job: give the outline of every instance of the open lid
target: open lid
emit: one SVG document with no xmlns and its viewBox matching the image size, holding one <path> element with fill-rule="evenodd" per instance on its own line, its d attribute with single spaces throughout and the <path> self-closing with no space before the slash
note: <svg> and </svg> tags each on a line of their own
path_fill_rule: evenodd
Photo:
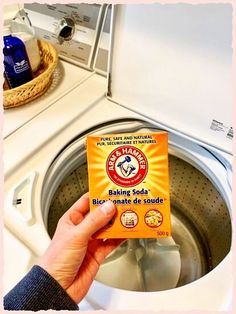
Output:
<svg viewBox="0 0 236 314">
<path fill-rule="evenodd" d="M 232 6 L 228 4 L 203 4 L 199 5 L 181 4 L 131 4 L 114 6 L 113 38 L 110 62 L 110 77 L 108 91 L 110 99 L 125 107 L 137 112 L 168 129 L 188 137 L 208 147 L 213 147 L 232 154 L 233 123 L 232 74 Z"/>
</svg>

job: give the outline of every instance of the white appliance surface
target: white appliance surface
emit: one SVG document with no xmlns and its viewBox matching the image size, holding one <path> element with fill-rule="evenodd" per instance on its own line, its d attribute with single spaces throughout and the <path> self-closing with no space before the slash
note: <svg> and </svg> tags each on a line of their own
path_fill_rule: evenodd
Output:
<svg viewBox="0 0 236 314">
<path fill-rule="evenodd" d="M 108 5 L 106 9 L 102 27 L 98 43 L 98 46 L 94 60 L 94 64 L 93 67 L 96 72 L 106 76 L 107 75 L 108 67 L 108 58 L 110 47 L 110 35 L 111 21 L 112 5 Z"/>
<path fill-rule="evenodd" d="M 182 4 L 174 5 L 170 4 L 136 5 L 117 6 L 115 24 L 113 28 L 112 58 L 110 69 L 111 82 L 110 86 L 111 98 L 118 103 L 162 124 L 176 132 L 180 132 L 184 136 L 189 136 L 194 140 L 220 149 L 232 154 L 233 123 L 232 76 L 232 4 L 204 4 L 198 5 Z"/>
<path fill-rule="evenodd" d="M 115 69 L 115 79 L 112 84 L 112 98 L 122 104 L 121 106 L 106 99 L 105 95 L 107 82 L 105 78 L 92 72 L 88 72 L 66 62 L 60 61 L 65 74 L 60 76 L 62 81 L 43 98 L 39 99 L 24 107 L 4 112 L 4 163 L 5 185 L 4 214 L 5 218 L 4 243 L 5 266 L 4 273 L 4 292 L 8 291 L 30 268 L 39 256 L 43 254 L 50 242 L 41 210 L 42 201 L 41 192 L 46 172 L 56 156 L 71 140 L 89 129 L 104 123 L 125 119 L 144 119 L 150 122 L 154 120 L 157 125 L 172 128 L 176 134 L 181 133 L 191 139 L 196 130 L 191 128 L 192 122 L 188 115 L 196 107 L 196 118 L 202 118 L 200 104 L 190 92 L 185 94 L 183 90 L 186 85 L 186 78 L 190 76 L 185 73 L 179 83 L 179 88 L 171 86 L 176 95 L 186 95 L 183 108 L 190 108 L 184 117 L 183 111 L 173 111 L 172 119 L 168 120 L 171 105 L 180 103 L 170 101 L 166 97 L 168 90 L 160 78 L 154 77 L 163 89 L 163 96 L 158 104 L 151 101 L 157 97 L 151 93 L 157 88 L 152 83 L 149 87 L 149 83 L 153 80 L 147 76 L 141 78 L 137 74 L 137 63 L 134 74 L 130 72 L 134 66 L 134 61 L 140 63 L 139 72 L 147 73 L 153 67 L 143 68 L 137 49 L 135 59 L 129 58 L 128 62 L 120 64 L 121 58 L 126 58 L 119 50 L 112 52 L 123 72 L 123 78 L 119 69 Z M 203 310 L 211 309 L 215 310 L 228 309 L 231 303 L 232 275 L 232 266 L 231 253 L 209 274 L 191 284 L 172 290 L 161 292 L 157 302 L 156 293 L 148 293 L 145 299 L 137 299 L 137 294 L 133 292 L 122 291 L 118 289 L 104 289 L 103 285 L 95 282 L 90 291 L 88 296 L 80 306 L 81 310 L 98 309 L 95 304 L 91 305 L 91 300 L 99 299 L 101 308 L 110 299 L 109 309 L 135 309 L 146 309 L 148 304 L 152 307 L 157 306 L 161 309 L 174 310 L 189 310 L 196 308 Z M 190 141 L 186 152 L 206 169 L 212 168 L 212 178 L 219 189 L 229 197 L 231 191 L 230 180 L 224 167 L 209 153 L 199 146 L 199 151 L 193 141 Z M 177 70 L 170 67 L 174 65 L 173 50 L 174 46 L 179 52 L 178 37 L 171 47 L 162 43 L 158 48 L 165 48 L 165 57 L 170 61 L 168 69 L 162 68 L 159 73 L 167 79 L 166 75 L 176 81 L 174 74 L 181 73 L 181 69 L 188 68 L 188 63 L 184 63 Z M 222 47 L 222 53 L 219 57 L 222 61 L 222 74 L 226 81 L 222 86 L 224 94 L 230 81 L 227 77 L 228 67 L 226 59 L 230 62 L 230 57 L 225 59 Z M 217 147 L 216 143 L 209 140 L 207 123 L 197 138 L 201 142 L 205 142 L 207 147 Z M 122 34 L 121 46 L 129 40 L 132 34 L 132 45 L 124 47 L 131 50 L 135 47 L 134 40 L 139 41 L 133 28 L 128 33 Z M 181 116 L 190 122 L 183 125 L 187 128 L 181 129 L 175 124 Z M 226 144 L 224 131 L 224 139 L 220 144 L 222 150 L 227 152 L 231 151 L 231 144 Z M 231 165 L 231 155 L 217 150 L 220 157 L 227 157 L 229 169 Z M 132 80 L 138 83 L 137 93 L 131 92 L 130 88 Z M 16 252 L 22 252 L 18 256 L 18 263 L 13 268 L 12 257 Z M 186 56 L 191 64 L 195 54 L 186 49 Z M 14 202 L 19 194 L 21 198 L 21 206 L 15 206 Z M 138 5 L 134 20 L 140 23 Z M 213 60 L 207 71 L 216 70 Z M 225 124 L 230 127 L 231 120 L 226 117 Z M 129 6 L 124 6 L 124 12 L 129 15 Z M 119 23 L 127 22 L 124 14 Z M 205 58 L 200 63 L 205 70 Z M 163 62 L 164 55 L 156 53 Z M 146 36 L 144 44 L 151 44 Z M 134 102 L 126 95 L 134 95 Z M 144 58 L 149 58 L 148 49 Z M 193 89 L 193 93 L 196 97 L 197 90 Z M 158 106 L 164 101 L 166 106 Z M 199 80 L 197 86 L 203 87 Z M 229 15 L 231 6 L 227 6 Z M 125 84 L 120 84 L 122 77 Z M 227 104 L 232 100 L 227 97 Z M 160 16 L 159 22 L 164 23 Z M 180 51 L 178 57 L 182 60 Z M 173 140 L 178 136 L 173 134 Z M 33 242 L 32 239 L 41 239 Z M 231 207 L 230 200 L 227 205 Z M 203 139 L 202 134 L 206 135 Z"/>
<path fill-rule="evenodd" d="M 116 121 L 120 119 L 131 118 L 142 119 L 143 117 L 109 101 L 104 97 L 106 79 L 94 73 L 89 79 L 37 116 L 25 126 L 20 129 L 5 140 L 5 170 L 6 176 L 5 187 L 6 195 L 4 208 L 5 212 L 5 225 L 17 239 L 18 247 L 24 246 L 25 253 L 21 255 L 19 265 L 19 273 L 23 276 L 33 263 L 46 249 L 50 241 L 43 219 L 43 214 L 39 209 L 41 205 L 41 191 L 46 173 L 51 163 L 59 151 L 75 137 L 89 129 L 109 121 Z M 208 309 L 226 308 L 230 302 L 231 280 L 231 258 L 230 253 L 222 262 L 220 266 L 213 270 L 210 275 L 187 286 L 175 289 L 174 295 L 171 290 L 161 293 L 160 306 L 169 309 L 173 309 L 171 304 L 175 304 L 175 310 L 179 310 L 195 308 Z M 102 297 L 98 291 L 107 291 L 101 289 L 102 285 L 96 282 L 91 289 L 87 299 L 88 303 L 82 303 L 81 308 L 88 309 L 91 300 L 99 298 L 101 307 L 108 301 L 106 295 L 110 295 L 110 301 L 109 308 L 126 309 L 131 309 L 135 304 L 146 309 L 146 304 L 137 301 L 137 294 L 130 292 L 123 292 L 117 289 L 110 290 Z M 225 181 L 225 168 L 213 158 L 210 162 L 214 170 L 216 178 L 225 186 L 225 190 L 229 195 L 230 189 Z M 193 150 L 191 145 L 187 148 L 194 159 L 201 160 L 205 164 L 209 163 L 209 154 L 205 159 L 203 152 L 201 148 L 201 154 Z M 154 293 L 150 293 L 147 297 L 151 308 L 156 304 L 156 297 Z M 5 267 L 5 282 L 11 277 L 10 283 L 14 285 L 10 268 Z M 13 206 L 14 198 L 18 196 L 19 192 L 24 206 Z M 211 286 L 210 293 L 206 296 L 206 291 L 202 294 L 202 279 L 208 292 Z M 190 304 L 184 301 L 185 298 L 190 299 L 197 294 L 198 298 L 193 299 Z M 7 236 L 4 248 L 6 251 L 8 247 L 7 241 L 13 241 Z M 17 141 L 19 148 L 16 153 L 14 146 Z M 40 241 L 34 242 L 31 238 L 40 238 Z M 174 298 L 175 302 L 170 303 L 168 298 Z M 221 285 L 218 284 L 219 278 L 223 279 Z M 36 132 L 40 127 L 43 132 Z M 5 290 L 10 288 L 9 282 Z M 127 303 L 127 295 L 131 302 Z M 14 272 L 18 272 L 17 265 Z M 65 102 L 67 110 L 65 115 Z"/>
<path fill-rule="evenodd" d="M 69 63 L 61 60 L 60 59 L 58 65 L 53 75 L 53 79 L 51 84 L 49 88 L 45 93 L 45 94 L 31 102 L 23 106 L 18 107 L 5 110 L 4 113 L 3 138 L 7 137 L 25 124 L 54 103 L 63 96 L 80 84 L 85 80 L 93 74 L 91 72 Z M 37 131 L 40 132 L 40 129 Z"/>
</svg>

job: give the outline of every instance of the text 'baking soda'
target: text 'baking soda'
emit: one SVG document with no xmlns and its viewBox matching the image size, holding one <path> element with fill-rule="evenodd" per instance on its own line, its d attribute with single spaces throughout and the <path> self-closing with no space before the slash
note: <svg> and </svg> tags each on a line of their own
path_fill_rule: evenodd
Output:
<svg viewBox="0 0 236 314">
<path fill-rule="evenodd" d="M 167 132 L 151 133 L 115 134 L 97 136 L 95 135 L 87 137 L 87 150 L 89 181 L 90 201 L 90 211 L 94 209 L 109 199 L 117 206 L 117 213 L 107 226 L 96 234 L 96 238 L 149 238 L 166 237 L 171 236 L 170 207 L 168 162 L 168 136 Z"/>
</svg>

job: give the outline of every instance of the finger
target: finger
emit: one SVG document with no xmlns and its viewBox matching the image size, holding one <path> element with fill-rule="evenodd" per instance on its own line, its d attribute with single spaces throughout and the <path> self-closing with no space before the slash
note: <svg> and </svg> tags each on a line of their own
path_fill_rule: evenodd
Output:
<svg viewBox="0 0 236 314">
<path fill-rule="evenodd" d="M 103 227 L 109 222 L 116 212 L 116 209 L 114 203 L 110 201 L 107 201 L 88 214 L 78 226 L 76 232 L 85 239 L 88 240 L 90 239 L 92 235 Z"/>
<path fill-rule="evenodd" d="M 83 218 L 89 210 L 89 192 L 87 192 L 78 199 L 70 208 L 62 217 L 62 220 L 68 220 L 66 221 L 71 222 L 75 225 L 79 224 Z"/>
</svg>

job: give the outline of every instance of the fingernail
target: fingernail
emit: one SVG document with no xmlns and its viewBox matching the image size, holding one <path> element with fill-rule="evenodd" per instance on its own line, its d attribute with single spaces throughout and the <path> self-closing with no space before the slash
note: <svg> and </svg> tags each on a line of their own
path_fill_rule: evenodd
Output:
<svg viewBox="0 0 236 314">
<path fill-rule="evenodd" d="M 101 208 L 100 208 L 102 212 L 106 215 L 108 215 L 114 211 L 115 207 L 113 202 L 109 200 L 110 201 L 107 201 L 101 205 Z"/>
</svg>

